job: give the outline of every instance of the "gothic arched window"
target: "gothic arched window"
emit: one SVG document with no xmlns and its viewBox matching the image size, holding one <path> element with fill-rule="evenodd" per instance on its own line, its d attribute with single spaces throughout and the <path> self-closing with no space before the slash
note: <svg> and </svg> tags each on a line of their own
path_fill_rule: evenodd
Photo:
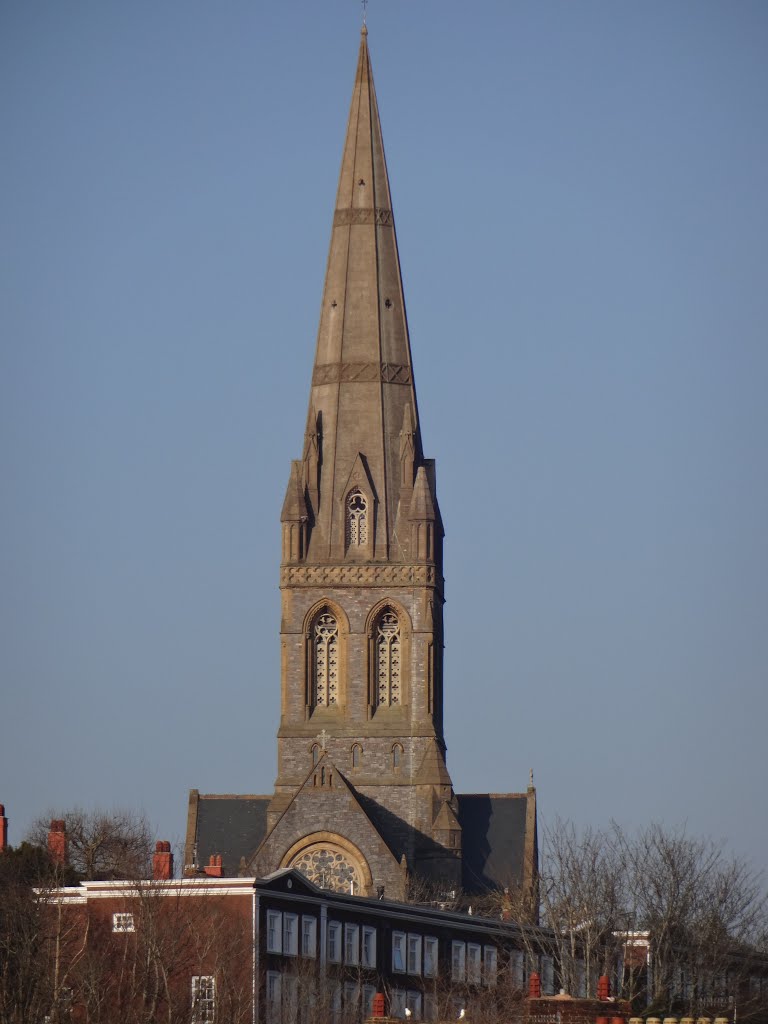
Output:
<svg viewBox="0 0 768 1024">
<path fill-rule="evenodd" d="M 376 647 L 377 680 L 376 685 L 376 702 L 378 706 L 398 706 L 401 702 L 401 632 L 399 620 L 394 611 L 386 609 L 377 621 L 375 641 Z"/>
<path fill-rule="evenodd" d="M 320 749 L 318 744 L 313 744 L 311 748 L 312 761 L 312 765 L 315 766 L 317 765 L 319 758 L 319 751 Z"/>
<path fill-rule="evenodd" d="M 313 632 L 314 655 L 313 664 L 313 703 L 319 707 L 337 706 L 339 677 L 339 632 L 336 618 L 326 611 L 319 615 L 315 621 Z"/>
<path fill-rule="evenodd" d="M 368 542 L 368 502 L 365 496 L 359 488 L 355 488 L 348 494 L 346 502 L 346 545 L 348 549 L 365 546 Z"/>
<path fill-rule="evenodd" d="M 399 771 L 402 762 L 403 748 L 401 744 L 395 743 L 392 748 L 392 767 L 394 771 Z"/>
<path fill-rule="evenodd" d="M 360 767 L 362 758 L 362 746 L 356 743 L 352 747 L 352 752 L 351 750 L 352 758 L 352 767 L 356 768 Z"/>
</svg>

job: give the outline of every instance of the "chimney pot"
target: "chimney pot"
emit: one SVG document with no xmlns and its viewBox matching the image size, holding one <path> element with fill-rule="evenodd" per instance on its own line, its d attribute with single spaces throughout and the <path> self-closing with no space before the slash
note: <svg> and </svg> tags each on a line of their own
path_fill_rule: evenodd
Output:
<svg viewBox="0 0 768 1024">
<path fill-rule="evenodd" d="M 50 823 L 50 829 L 48 835 L 48 849 L 49 855 L 54 864 L 61 866 L 67 863 L 67 842 L 65 822 L 63 819 L 53 819 Z"/>
<path fill-rule="evenodd" d="M 157 841 L 155 851 L 152 858 L 152 874 L 153 880 L 168 880 L 172 878 L 174 870 L 170 842 L 166 841 Z"/>
</svg>

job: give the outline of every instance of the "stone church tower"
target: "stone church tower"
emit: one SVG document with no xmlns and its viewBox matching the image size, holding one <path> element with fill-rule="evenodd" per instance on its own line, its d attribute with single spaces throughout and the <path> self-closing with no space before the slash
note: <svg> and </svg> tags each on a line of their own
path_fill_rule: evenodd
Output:
<svg viewBox="0 0 768 1024">
<path fill-rule="evenodd" d="M 191 796 L 186 862 L 193 866 L 213 846 L 230 860 L 240 850 L 240 870 L 262 875 L 293 864 L 321 885 L 370 895 L 382 886 L 394 898 L 405 896 L 408 878 L 419 876 L 452 888 L 467 882 L 468 864 L 478 888 L 531 878 L 535 867 L 535 793 L 456 797 L 446 765 L 443 729 L 442 618 L 443 594 L 442 525 L 436 497 L 434 462 L 424 458 L 391 199 L 365 26 L 363 30 L 334 213 L 302 456 L 292 463 L 281 518 L 281 715 L 278 733 L 278 773 L 272 798 Z M 462 825 L 471 824 L 471 851 L 463 850 Z"/>
</svg>

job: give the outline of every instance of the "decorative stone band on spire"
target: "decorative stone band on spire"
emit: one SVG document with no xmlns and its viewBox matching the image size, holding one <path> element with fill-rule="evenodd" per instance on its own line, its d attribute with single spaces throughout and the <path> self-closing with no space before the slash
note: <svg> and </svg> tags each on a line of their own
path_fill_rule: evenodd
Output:
<svg viewBox="0 0 768 1024">
<path fill-rule="evenodd" d="M 357 566 L 344 564 L 324 566 L 282 566 L 280 572 L 280 587 L 297 586 L 331 586 L 335 587 L 354 586 L 403 586 L 424 585 L 435 586 L 441 590 L 443 583 L 442 577 L 433 566 L 420 564 L 391 565 L 391 564 Z"/>
<path fill-rule="evenodd" d="M 408 385 L 412 383 L 410 367 L 404 365 L 388 363 L 345 363 L 316 364 L 313 374 L 312 385 L 318 385 L 345 382 L 381 382 Z"/>
<path fill-rule="evenodd" d="M 343 208 L 335 210 L 333 224 L 334 226 L 361 225 L 375 224 L 379 225 L 390 226 L 394 224 L 392 211 L 386 208 L 372 207 L 367 208 L 358 207 L 354 208 Z"/>
</svg>

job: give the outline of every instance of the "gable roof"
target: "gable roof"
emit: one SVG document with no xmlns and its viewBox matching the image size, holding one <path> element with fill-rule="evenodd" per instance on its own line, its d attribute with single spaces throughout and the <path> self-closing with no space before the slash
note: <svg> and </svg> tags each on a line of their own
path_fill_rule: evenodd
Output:
<svg viewBox="0 0 768 1024">
<path fill-rule="evenodd" d="M 187 867 L 207 864 L 212 854 L 221 854 L 224 875 L 232 877 L 241 873 L 241 861 L 247 862 L 265 837 L 267 830 L 267 810 L 271 797 L 263 795 L 199 794 L 197 790 L 191 790 L 185 859 Z"/>
</svg>

